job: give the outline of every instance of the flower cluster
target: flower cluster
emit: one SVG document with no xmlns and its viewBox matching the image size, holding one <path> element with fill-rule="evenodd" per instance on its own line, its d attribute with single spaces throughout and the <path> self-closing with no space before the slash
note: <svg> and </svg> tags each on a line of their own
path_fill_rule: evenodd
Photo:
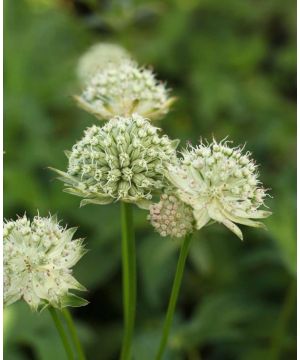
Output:
<svg viewBox="0 0 300 360">
<path fill-rule="evenodd" d="M 164 174 L 168 163 L 175 161 L 176 156 L 175 152 L 178 142 L 172 141 L 165 135 L 159 137 L 157 129 L 141 116 L 135 114 L 130 117 L 116 117 L 112 119 L 102 127 L 93 126 L 87 129 L 83 138 L 73 146 L 72 151 L 68 153 L 69 164 L 67 173 L 53 169 L 59 174 L 59 178 L 68 186 L 65 191 L 84 198 L 81 205 L 89 203 L 102 204 L 108 204 L 115 200 L 135 203 L 141 207 L 146 207 L 155 192 L 161 191 L 169 184 Z"/>
<path fill-rule="evenodd" d="M 101 44 L 93 47 L 80 61 L 78 70 L 82 78 L 88 79 L 83 93 L 75 98 L 79 106 L 99 119 L 109 121 L 102 127 L 92 126 L 86 130 L 83 138 L 73 146 L 72 151 L 67 152 L 69 163 L 67 173 L 54 169 L 66 186 L 64 191 L 83 198 L 81 206 L 89 203 L 106 204 L 119 200 L 136 204 L 140 207 L 150 209 L 149 219 L 156 230 L 163 236 L 181 237 L 212 222 L 222 223 L 239 237 L 244 237 L 236 223 L 256 227 L 264 227 L 262 223 L 256 220 L 269 216 L 271 212 L 261 209 L 267 194 L 258 179 L 257 165 L 250 159 L 250 153 L 243 154 L 240 147 L 232 148 L 224 141 L 218 143 L 214 140 L 211 144 L 202 142 L 195 148 L 191 147 L 183 152 L 183 158 L 179 160 L 176 156 L 177 141 L 171 141 L 166 135 L 158 136 L 158 129 L 152 126 L 146 119 L 155 120 L 167 113 L 174 99 L 170 97 L 165 85 L 157 80 L 151 70 L 139 67 L 125 51 L 111 44 Z M 162 195 L 159 203 L 150 205 L 154 195 Z"/>
<path fill-rule="evenodd" d="M 72 275 L 72 268 L 84 254 L 85 250 L 80 239 L 71 241 L 76 229 L 73 228 L 67 229 L 61 227 L 54 216 L 44 218 L 37 216 L 31 221 L 25 216 L 14 221 L 9 221 L 4 224 L 3 234 L 4 240 L 4 304 L 9 305 L 22 298 L 28 303 L 34 311 L 48 305 L 59 308 L 66 306 L 78 306 L 85 305 L 87 302 L 73 294 L 69 293 L 69 289 L 86 290 Z"/>
<path fill-rule="evenodd" d="M 149 213 L 148 218 L 153 226 L 160 235 L 164 237 L 167 236 L 179 238 L 186 236 L 188 234 L 193 232 L 194 228 L 194 222 L 193 213 L 191 207 L 187 205 L 180 200 L 176 196 L 169 194 L 163 194 L 161 197 L 159 202 L 151 205 L 149 209 Z"/>
<path fill-rule="evenodd" d="M 168 112 L 170 106 L 173 102 L 175 98 L 169 98 L 168 91 L 163 84 L 157 81 L 151 70 L 139 67 L 134 61 L 124 61 L 119 65 L 113 64 L 109 64 L 91 78 L 81 96 L 76 96 L 75 98 L 79 106 L 101 120 L 107 120 L 115 116 L 130 116 L 135 112 L 147 118 L 156 119 Z"/>
<path fill-rule="evenodd" d="M 242 232 L 235 223 L 256 227 L 263 227 L 262 223 L 254 220 L 264 218 L 272 214 L 268 211 L 260 210 L 266 196 L 266 190 L 261 187 L 258 178 L 257 167 L 250 158 L 250 153 L 242 154 L 241 148 L 230 148 L 227 142 L 218 143 L 214 140 L 213 143 L 207 145 L 203 143 L 194 148 L 192 147 L 184 152 L 180 164 L 170 165 L 168 171 L 167 175 L 172 184 L 177 187 L 177 194 L 181 200 L 192 207 L 197 227 L 199 230 L 211 220 L 222 223 L 242 239 Z"/>
<path fill-rule="evenodd" d="M 120 65 L 124 60 L 129 60 L 131 57 L 129 53 L 123 48 L 118 45 L 110 43 L 97 43 L 90 47 L 87 52 L 83 54 L 79 60 L 77 68 L 77 74 L 82 83 L 86 83 L 95 74 L 100 71 L 102 71 L 110 64 L 116 65 Z"/>
</svg>

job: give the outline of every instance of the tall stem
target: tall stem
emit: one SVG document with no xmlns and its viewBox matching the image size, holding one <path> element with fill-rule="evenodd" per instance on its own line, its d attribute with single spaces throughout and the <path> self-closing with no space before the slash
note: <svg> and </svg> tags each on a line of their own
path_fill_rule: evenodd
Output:
<svg viewBox="0 0 300 360">
<path fill-rule="evenodd" d="M 191 241 L 192 236 L 188 234 L 185 238 L 183 243 L 181 247 L 180 253 L 173 285 L 166 316 L 163 328 L 163 331 L 160 343 L 159 349 L 156 356 L 156 360 L 162 359 L 163 354 L 165 350 L 169 335 L 169 334 L 173 319 L 177 300 L 180 288 L 184 270 L 189 248 Z"/>
<path fill-rule="evenodd" d="M 132 205 L 127 203 L 121 202 L 121 213 L 122 235 L 122 259 L 123 281 L 123 300 L 124 322 L 124 331 L 121 355 L 121 360 L 131 360 L 132 342 L 135 318 L 136 296 L 136 265 L 135 242 L 133 224 Z"/>
<path fill-rule="evenodd" d="M 50 307 L 48 308 L 54 323 L 59 334 L 64 347 L 67 355 L 67 358 L 70 360 L 74 360 L 72 349 L 69 343 L 68 338 L 65 331 L 60 319 L 57 313 L 56 309 L 52 308 L 54 307 Z"/>
<path fill-rule="evenodd" d="M 73 321 L 72 316 L 68 309 L 66 308 L 65 307 L 62 311 L 62 313 L 64 317 L 69 331 L 74 345 L 77 352 L 77 356 L 78 360 L 84 360 L 86 359 L 78 336 L 76 328 Z"/>
</svg>

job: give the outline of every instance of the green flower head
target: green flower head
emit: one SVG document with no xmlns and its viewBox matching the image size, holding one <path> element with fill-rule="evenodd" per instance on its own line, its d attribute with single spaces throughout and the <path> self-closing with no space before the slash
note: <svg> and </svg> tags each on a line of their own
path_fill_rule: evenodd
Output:
<svg viewBox="0 0 300 360">
<path fill-rule="evenodd" d="M 136 204 L 141 207 L 146 207 L 150 204 L 153 194 L 159 193 L 170 184 L 164 175 L 167 165 L 175 161 L 176 156 L 175 151 L 179 141 L 171 141 L 166 135 L 158 136 L 158 128 L 153 127 L 149 122 L 139 115 L 135 114 L 130 117 L 116 117 L 112 119 L 102 127 L 93 126 L 87 129 L 83 138 L 73 146 L 72 151 L 68 153 L 69 163 L 67 173 L 52 169 L 59 174 L 59 179 L 63 181 L 66 185 L 65 191 L 83 198 L 81 206 L 89 203 L 100 204 L 107 204 L 119 200 Z"/>
<path fill-rule="evenodd" d="M 107 120 L 115 116 L 131 116 L 134 112 L 152 120 L 159 118 L 168 112 L 169 108 L 175 99 L 168 96 L 168 91 L 163 83 L 157 81 L 151 70 L 139 67 L 134 61 L 124 61 L 120 65 L 109 64 L 104 68 L 93 75 L 88 82 L 81 96 L 75 96 L 76 101 L 80 107 L 89 112 L 101 120 Z"/>
</svg>

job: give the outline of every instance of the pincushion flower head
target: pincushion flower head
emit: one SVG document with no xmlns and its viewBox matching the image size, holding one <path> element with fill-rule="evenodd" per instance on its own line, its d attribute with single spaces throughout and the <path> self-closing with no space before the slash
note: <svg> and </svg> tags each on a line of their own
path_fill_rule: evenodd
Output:
<svg viewBox="0 0 300 360">
<path fill-rule="evenodd" d="M 67 306 L 79 306 L 87 304 L 85 300 L 69 292 L 69 289 L 86 290 L 72 275 L 72 268 L 86 252 L 82 244 L 83 239 L 71 240 L 76 230 L 73 228 L 67 229 L 62 227 L 57 221 L 55 216 L 45 217 L 36 216 L 31 222 L 25 215 L 14 221 L 9 221 L 4 224 L 3 234 L 4 242 L 3 248 L 4 256 L 4 304 L 7 306 L 22 298 L 26 301 L 33 310 L 37 310 L 49 305 L 57 308 L 61 308 Z"/>
<path fill-rule="evenodd" d="M 79 60 L 77 68 L 77 74 L 82 83 L 86 83 L 94 74 L 102 70 L 109 65 L 119 65 L 125 60 L 130 60 L 131 56 L 127 50 L 116 44 L 108 43 L 97 43 L 92 46 L 83 54 Z"/>
<path fill-rule="evenodd" d="M 176 196 L 170 193 L 162 194 L 158 203 L 151 204 L 149 211 L 148 219 L 152 225 L 159 234 L 164 237 L 169 236 L 173 238 L 179 238 L 184 237 L 188 234 L 192 233 L 194 229 L 194 219 L 192 209 L 191 207 L 183 202 Z"/>
<path fill-rule="evenodd" d="M 59 174 L 59 179 L 63 181 L 66 185 L 65 191 L 84 198 L 80 205 L 91 203 L 100 204 L 107 204 L 119 200 L 136 204 L 141 207 L 148 207 L 153 194 L 161 192 L 169 183 L 164 175 L 168 163 L 175 162 L 176 155 L 175 150 L 178 144 L 178 140 L 172 141 L 165 135 L 159 137 L 158 130 L 140 115 L 135 114 L 130 117 L 116 117 L 112 119 L 102 127 L 93 126 L 87 129 L 83 138 L 73 146 L 72 151 L 68 153 L 69 163 L 67 173 L 52 169 Z"/>
<path fill-rule="evenodd" d="M 257 221 L 257 219 L 268 217 L 271 213 L 260 208 L 264 205 L 264 200 L 266 196 L 266 191 L 261 185 L 258 179 L 257 165 L 250 159 L 250 153 L 242 154 L 241 148 L 230 148 L 227 142 L 218 143 L 214 140 L 211 144 L 204 144 L 202 141 L 196 148 L 191 147 L 187 150 L 183 152 L 183 157 L 179 164 L 169 166 L 168 177 L 171 182 L 177 187 L 177 194 L 180 199 L 192 207 L 197 229 L 200 229 L 212 220 L 223 224 L 237 235 L 238 237 L 243 238 L 242 232 L 235 223 L 256 227 L 264 227 L 262 223 Z"/>
<path fill-rule="evenodd" d="M 170 98 L 168 94 L 169 93 L 164 84 L 157 80 L 151 70 L 144 68 L 140 68 L 134 61 L 123 61 L 120 65 L 110 64 L 105 68 L 95 74 L 89 81 L 81 96 L 76 96 L 75 98 L 79 106 L 92 114 L 101 120 L 107 120 L 117 115 L 124 116 L 129 116 L 136 113 L 150 119 L 155 119 L 159 118 L 168 112 L 170 106 L 173 102 L 175 98 Z"/>
</svg>

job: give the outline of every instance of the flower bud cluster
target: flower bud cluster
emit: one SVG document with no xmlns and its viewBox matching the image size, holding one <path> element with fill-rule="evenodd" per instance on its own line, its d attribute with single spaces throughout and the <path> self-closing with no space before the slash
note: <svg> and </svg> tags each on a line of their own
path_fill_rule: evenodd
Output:
<svg viewBox="0 0 300 360">
<path fill-rule="evenodd" d="M 77 74 L 82 83 L 87 83 L 88 79 L 89 81 L 93 75 L 100 71 L 102 71 L 109 65 L 114 65 L 119 66 L 124 60 L 128 61 L 131 57 L 127 50 L 118 45 L 110 43 L 97 43 L 90 47 L 87 52 L 83 54 L 79 60 L 77 68 Z"/>
<path fill-rule="evenodd" d="M 250 226 L 258 227 L 263 225 L 262 223 L 252 220 L 269 216 L 270 212 L 258 209 L 264 204 L 264 199 L 266 196 L 266 190 L 261 187 L 258 178 L 257 166 L 250 158 L 250 153 L 243 154 L 241 148 L 230 148 L 226 142 L 218 143 L 214 141 L 210 144 L 206 144 L 202 143 L 197 147 L 189 149 L 183 153 L 183 157 L 179 165 L 175 165 L 169 167 L 169 179 L 178 190 L 177 192 L 180 199 L 190 205 L 194 210 L 194 214 L 198 230 L 208 223 L 210 219 L 221 222 L 242 239 L 242 234 L 240 230 L 234 223 L 238 223 Z"/>
<path fill-rule="evenodd" d="M 81 96 L 75 97 L 80 107 L 94 115 L 101 120 L 107 120 L 115 116 L 130 116 L 135 112 L 147 118 L 154 119 L 158 118 L 167 113 L 170 106 L 174 99 L 168 97 L 168 91 L 163 83 L 157 81 L 151 70 L 139 67 L 136 62 L 124 60 L 120 65 L 109 64 L 91 78 Z"/>
<path fill-rule="evenodd" d="M 187 205 L 177 198 L 176 196 L 167 194 L 163 194 L 160 199 L 159 203 L 155 203 L 150 206 L 149 211 L 148 219 L 159 234 L 164 237 L 167 236 L 178 238 L 186 236 L 187 234 L 192 233 L 194 229 L 193 225 L 194 221 L 193 214 L 191 207 Z"/>
<path fill-rule="evenodd" d="M 85 250 L 80 239 L 71 241 L 76 229 L 65 229 L 61 227 L 54 216 L 44 218 L 36 216 L 31 223 L 25 215 L 15 221 L 9 221 L 4 224 L 3 234 L 4 242 L 4 304 L 9 305 L 22 298 L 28 303 L 33 310 L 49 304 L 58 308 L 68 305 L 68 298 L 73 297 L 79 299 L 82 305 L 86 303 L 83 299 L 77 297 L 69 293 L 69 289 L 86 290 L 72 275 L 72 268 L 84 254 Z"/>
<path fill-rule="evenodd" d="M 106 204 L 116 200 L 121 200 L 134 203 L 142 207 L 149 203 L 153 194 L 164 189 L 169 184 L 164 175 L 167 165 L 176 159 L 175 149 L 178 143 L 177 141 L 172 141 L 165 135 L 159 137 L 157 129 L 141 116 L 135 114 L 128 118 L 116 117 L 112 119 L 102 127 L 93 126 L 87 129 L 83 138 L 74 146 L 69 154 L 69 164 L 67 173 L 56 171 L 64 182 L 69 186 L 65 191 L 83 197 L 82 205 L 89 203 Z"/>
</svg>

